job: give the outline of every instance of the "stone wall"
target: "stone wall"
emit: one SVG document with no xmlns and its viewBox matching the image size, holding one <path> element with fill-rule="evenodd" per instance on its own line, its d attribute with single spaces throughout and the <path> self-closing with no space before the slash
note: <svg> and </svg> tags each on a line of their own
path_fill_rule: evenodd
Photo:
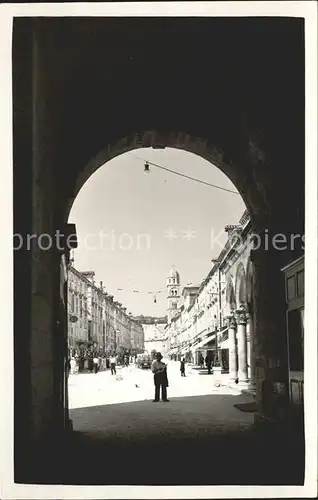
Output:
<svg viewBox="0 0 318 500">
<path fill-rule="evenodd" d="M 33 184 L 32 188 L 33 198 L 32 232 L 38 237 L 32 241 L 32 300 L 31 347 L 32 420 L 34 436 L 38 437 L 49 432 L 59 424 L 59 419 L 63 416 L 57 414 L 58 399 L 62 396 L 56 393 L 59 384 L 55 377 L 59 378 L 63 375 L 58 376 L 57 370 L 64 372 L 63 367 L 57 365 L 61 357 L 56 355 L 61 347 L 56 337 L 58 316 L 57 309 L 59 302 L 56 287 L 60 277 L 58 273 L 51 273 L 59 261 L 59 255 L 56 251 L 54 237 L 56 226 L 54 205 L 55 199 L 54 156 L 54 127 L 48 80 L 46 55 L 41 46 L 41 42 L 35 32 L 33 42 L 33 118 L 32 122 L 33 134 Z M 48 237 L 42 235 L 48 235 L 51 239 L 48 243 Z M 51 246 L 47 249 L 48 244 L 51 240 Z"/>
</svg>

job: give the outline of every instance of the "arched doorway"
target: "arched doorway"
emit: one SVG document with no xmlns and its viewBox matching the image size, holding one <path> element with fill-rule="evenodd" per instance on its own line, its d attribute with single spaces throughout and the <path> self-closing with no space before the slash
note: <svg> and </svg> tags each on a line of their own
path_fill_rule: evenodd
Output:
<svg viewBox="0 0 318 500">
<path fill-rule="evenodd" d="M 243 305 L 245 306 L 247 302 L 247 290 L 246 277 L 245 273 L 244 266 L 241 262 L 237 270 L 236 274 L 235 285 L 236 298 L 236 302 L 238 306 Z"/>
<path fill-rule="evenodd" d="M 229 315 L 236 310 L 237 306 L 237 303 L 234 288 L 233 280 L 230 276 L 227 282 L 226 287 L 226 299 L 225 316 Z"/>
</svg>

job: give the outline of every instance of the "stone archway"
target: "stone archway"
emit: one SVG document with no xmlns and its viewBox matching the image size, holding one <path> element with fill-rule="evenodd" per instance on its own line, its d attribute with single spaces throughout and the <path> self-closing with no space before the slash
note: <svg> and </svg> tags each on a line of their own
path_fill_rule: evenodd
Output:
<svg viewBox="0 0 318 500">
<path fill-rule="evenodd" d="M 243 264 L 241 263 L 240 263 L 237 270 L 236 274 L 235 283 L 235 288 L 236 302 L 238 306 L 243 305 L 245 306 L 247 302 L 247 290 L 246 275 Z"/>
<path fill-rule="evenodd" d="M 250 258 L 249 258 L 247 263 L 246 274 L 246 301 L 250 308 L 250 304 L 252 304 L 253 300 L 253 264 Z"/>
<path fill-rule="evenodd" d="M 259 192 L 256 185 L 252 188 L 253 181 L 240 169 L 239 165 L 227 160 L 228 154 L 224 148 L 213 143 L 206 138 L 190 134 L 182 130 L 176 131 L 170 130 L 167 124 L 167 131 L 153 130 L 145 130 L 134 132 L 133 134 L 122 137 L 115 141 L 110 143 L 94 155 L 87 163 L 77 170 L 69 190 L 66 194 L 65 204 L 62 210 L 61 214 L 65 222 L 67 222 L 72 206 L 76 197 L 81 189 L 93 173 L 112 159 L 124 153 L 142 148 L 163 148 L 168 147 L 185 151 L 195 154 L 208 161 L 222 171 L 232 182 L 243 199 L 251 216 L 252 225 L 258 224 L 257 215 L 261 206 L 264 214 L 266 213 L 264 193 Z M 248 183 L 250 188 L 246 190 Z M 63 200 L 60 195 L 61 202 Z"/>
<path fill-rule="evenodd" d="M 266 227 L 272 232 L 302 232 L 303 218 L 304 136 L 303 19 L 280 19 L 274 26 L 266 19 L 202 19 L 202 22 L 169 18 L 158 23 L 148 19 L 82 18 L 15 18 L 13 30 L 14 199 L 14 232 L 23 235 L 45 233 L 51 234 L 65 227 L 74 198 L 91 174 L 108 160 L 126 151 L 143 147 L 171 146 L 198 154 L 220 168 L 240 192 L 250 213 L 253 229 L 264 234 Z M 21 444 L 27 435 L 32 440 L 59 434 L 64 428 L 61 387 L 62 369 L 57 323 L 60 289 L 59 272 L 61 251 L 54 247 L 46 253 L 34 245 L 30 251 L 25 248 L 15 254 L 15 287 L 15 358 L 20 366 L 15 382 L 17 426 L 20 432 L 15 441 Z M 282 378 L 285 372 L 284 297 L 280 268 L 289 257 L 288 253 L 260 250 L 253 254 L 255 326 L 260 336 L 260 392 L 268 393 L 260 412 L 271 412 L 271 389 L 263 381 L 272 380 L 273 370 Z M 233 295 L 229 289 L 229 304 L 235 308 Z"/>
<path fill-rule="evenodd" d="M 230 276 L 227 282 L 226 287 L 226 301 L 225 312 L 225 316 L 229 316 L 232 312 L 236 310 L 237 306 L 235 291 L 232 278 Z"/>
</svg>

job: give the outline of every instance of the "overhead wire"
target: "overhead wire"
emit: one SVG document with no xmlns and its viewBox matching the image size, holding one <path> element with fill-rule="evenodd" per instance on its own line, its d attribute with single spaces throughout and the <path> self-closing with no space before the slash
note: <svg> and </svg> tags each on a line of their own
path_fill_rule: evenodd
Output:
<svg viewBox="0 0 318 500">
<path fill-rule="evenodd" d="M 132 153 L 128 152 L 129 155 L 133 157 L 160 169 L 167 171 L 174 174 L 188 179 L 210 187 L 232 193 L 233 194 L 240 195 L 240 193 L 239 192 L 213 184 L 207 182 L 181 173 L 168 168 L 145 159 L 138 156 Z"/>
<path fill-rule="evenodd" d="M 116 291 L 121 291 L 127 293 L 137 293 L 153 295 L 159 294 L 163 292 L 167 288 L 163 288 L 156 291 L 142 291 L 134 289 L 132 290 L 125 289 L 121 288 L 117 288 Z"/>
</svg>

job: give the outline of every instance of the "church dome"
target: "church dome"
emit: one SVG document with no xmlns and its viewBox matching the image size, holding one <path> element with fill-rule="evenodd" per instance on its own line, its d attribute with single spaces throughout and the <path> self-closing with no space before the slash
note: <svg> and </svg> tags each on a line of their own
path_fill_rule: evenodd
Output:
<svg viewBox="0 0 318 500">
<path fill-rule="evenodd" d="M 179 281 L 180 277 L 180 276 L 178 272 L 174 267 L 175 266 L 173 266 L 168 276 L 168 278 L 177 278 Z"/>
</svg>

